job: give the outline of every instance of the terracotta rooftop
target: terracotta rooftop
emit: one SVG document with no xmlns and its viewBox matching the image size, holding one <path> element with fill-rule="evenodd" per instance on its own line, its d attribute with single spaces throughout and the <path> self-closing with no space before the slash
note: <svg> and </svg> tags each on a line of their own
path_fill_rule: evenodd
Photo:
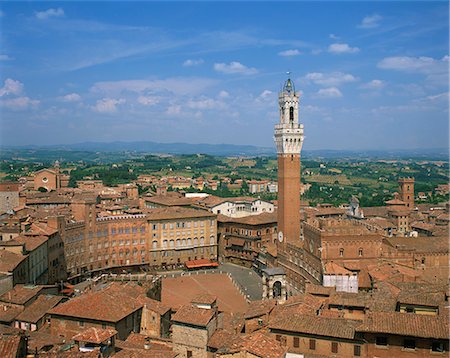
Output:
<svg viewBox="0 0 450 358">
<path fill-rule="evenodd" d="M 327 262 L 324 266 L 324 274 L 329 275 L 353 275 L 353 273 L 352 272 L 337 264 L 331 261 L 332 262 Z"/>
<path fill-rule="evenodd" d="M 206 327 L 211 320 L 214 316 L 215 312 L 213 309 L 203 309 L 191 306 L 186 305 L 179 308 L 177 312 L 172 317 L 172 321 L 175 322 L 190 324 L 202 327 Z"/>
<path fill-rule="evenodd" d="M 94 327 L 91 327 L 78 334 L 72 337 L 72 340 L 82 342 L 87 342 L 97 344 L 99 344 L 114 336 L 119 332 L 113 329 L 106 329 Z"/>
<path fill-rule="evenodd" d="M 5 358 L 15 358 L 20 356 L 19 353 L 20 346 L 21 336 L 17 335 L 5 335 L 7 336 L 0 335 L 0 357 Z"/>
<path fill-rule="evenodd" d="M 116 348 L 121 350 L 113 356 L 115 357 L 130 358 L 128 357 L 137 358 L 147 357 L 150 358 L 171 358 L 178 357 L 178 354 L 173 352 L 173 345 L 170 340 L 146 336 L 138 333 L 130 333 L 126 341 L 116 340 Z M 146 344 L 150 346 L 147 348 L 143 348 Z"/>
<path fill-rule="evenodd" d="M 237 334 L 228 330 L 222 329 L 217 329 L 208 341 L 208 347 L 212 348 L 216 350 L 225 351 L 229 349 L 231 349 L 230 348 L 234 342 L 238 341 L 240 338 L 239 334 Z"/>
<path fill-rule="evenodd" d="M 437 253 L 449 253 L 448 236 L 434 236 L 432 237 L 397 237 L 387 238 L 387 241 L 394 247 L 400 250 L 412 250 L 416 252 Z"/>
<path fill-rule="evenodd" d="M 27 332 L 28 336 L 28 347 L 29 351 L 35 352 L 37 349 L 38 353 L 42 348 L 52 346 L 63 346 L 65 343 L 65 339 L 56 335 L 51 335 L 42 331 L 31 331 Z"/>
<path fill-rule="evenodd" d="M 38 298 L 16 317 L 16 320 L 21 321 L 32 323 L 37 323 L 40 319 L 44 317 L 48 310 L 49 310 L 58 304 L 64 297 L 62 296 L 44 295 L 40 295 Z"/>
<path fill-rule="evenodd" d="M 193 204 L 195 200 L 194 199 L 196 198 L 187 198 L 183 196 L 177 197 L 178 196 L 164 195 L 157 195 L 159 196 L 146 197 L 143 199 L 147 202 L 150 202 L 161 205 L 166 206 L 189 206 Z"/>
<path fill-rule="evenodd" d="M 33 251 L 48 241 L 48 237 L 46 236 L 26 236 L 20 235 L 15 238 L 15 241 L 19 243 L 20 244 L 24 244 L 25 246 L 26 251 L 30 252 Z"/>
<path fill-rule="evenodd" d="M 280 342 L 276 340 L 274 336 L 262 330 L 241 337 L 240 341 L 233 343 L 230 348 L 230 352 L 247 352 L 255 356 L 263 358 L 280 358 L 284 357 L 287 350 L 287 348 L 282 346 Z"/>
<path fill-rule="evenodd" d="M 30 286 L 19 284 L 14 286 L 14 288 L 6 292 L 0 296 L 0 301 L 12 303 L 18 305 L 26 305 L 28 301 L 29 301 L 39 294 L 39 293 L 43 288 L 43 286 Z"/>
<path fill-rule="evenodd" d="M 335 338 L 354 339 L 356 327 L 362 322 L 345 319 L 308 315 L 302 315 L 300 316 L 293 316 L 272 322 L 268 325 L 272 331 L 277 330 L 295 332 Z"/>
<path fill-rule="evenodd" d="M 216 217 L 216 214 L 212 213 L 208 211 L 199 209 L 187 208 L 176 206 L 171 207 L 163 208 L 150 209 L 146 212 L 148 220 L 159 220 L 182 219 L 194 218 L 209 217 Z"/>
<path fill-rule="evenodd" d="M 14 321 L 15 318 L 23 311 L 23 307 L 15 305 L 12 305 L 4 303 L 0 303 L 0 322 L 2 322 L 6 324 L 9 324 Z"/>
<path fill-rule="evenodd" d="M 143 306 L 143 303 L 136 299 L 140 295 L 135 291 L 140 286 L 128 284 L 126 287 L 115 282 L 100 290 L 96 291 L 90 291 L 78 297 L 73 298 L 68 301 L 57 306 L 49 311 L 50 315 L 66 316 L 110 322 L 117 322 L 139 309 Z M 144 290 L 140 287 L 141 295 L 144 295 Z"/>
<path fill-rule="evenodd" d="M 276 305 L 277 301 L 273 299 L 274 300 L 262 300 L 254 301 L 250 302 L 250 303 L 247 310 L 244 315 L 245 319 L 248 319 L 264 315 L 270 313 Z"/>
<path fill-rule="evenodd" d="M 363 324 L 358 329 L 359 332 L 367 332 L 391 334 L 425 338 L 448 339 L 448 321 L 438 316 L 431 316 L 408 313 L 392 312 L 375 312 L 369 314 Z"/>
<path fill-rule="evenodd" d="M 230 217 L 220 214 L 218 216 L 218 222 L 229 223 L 235 223 L 249 225 L 257 225 L 272 224 L 277 223 L 277 214 L 275 210 L 274 212 L 268 213 L 267 212 L 256 215 L 249 215 L 244 217 L 238 218 L 234 218 Z"/>
<path fill-rule="evenodd" d="M 152 299 L 148 297 L 144 297 L 140 298 L 140 302 L 142 302 L 142 304 L 147 306 L 147 308 L 159 314 L 160 315 L 164 315 L 167 311 L 171 310 L 171 307 L 164 304 L 159 301 Z"/>
<path fill-rule="evenodd" d="M 12 252 L 5 250 L 0 250 L 0 272 L 13 272 L 28 256 L 29 255 L 16 254 Z"/>
</svg>

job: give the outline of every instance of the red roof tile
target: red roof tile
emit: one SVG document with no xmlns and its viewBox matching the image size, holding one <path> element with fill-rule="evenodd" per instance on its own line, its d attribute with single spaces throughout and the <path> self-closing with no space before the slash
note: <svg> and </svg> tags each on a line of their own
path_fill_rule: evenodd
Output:
<svg viewBox="0 0 450 358">
<path fill-rule="evenodd" d="M 172 316 L 172 321 L 175 322 L 190 324 L 203 327 L 206 327 L 211 320 L 214 316 L 216 310 L 210 309 L 203 309 L 191 306 L 186 305 L 181 307 L 176 313 L 176 314 Z"/>
<path fill-rule="evenodd" d="M 107 329 L 91 327 L 80 333 L 73 336 L 72 340 L 80 342 L 87 342 L 97 344 L 99 344 L 105 341 L 114 336 L 119 332 L 113 329 Z"/>
<path fill-rule="evenodd" d="M 37 323 L 40 319 L 44 317 L 48 310 L 49 310 L 58 304 L 64 297 L 62 296 L 44 295 L 40 295 L 37 299 L 22 312 L 16 317 L 16 320 L 21 321 L 32 323 Z"/>
</svg>

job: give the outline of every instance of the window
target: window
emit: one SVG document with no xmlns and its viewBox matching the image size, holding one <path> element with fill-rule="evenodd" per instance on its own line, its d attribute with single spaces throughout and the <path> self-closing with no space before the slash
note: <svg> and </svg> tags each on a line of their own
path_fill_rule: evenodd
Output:
<svg viewBox="0 0 450 358">
<path fill-rule="evenodd" d="M 155 249 L 157 248 L 157 241 L 153 241 L 152 244 L 152 248 Z"/>
<path fill-rule="evenodd" d="M 294 108 L 291 106 L 289 109 L 289 118 L 290 122 L 293 122 L 294 120 Z"/>
<path fill-rule="evenodd" d="M 354 348 L 354 356 L 361 356 L 361 346 L 359 345 L 355 345 Z"/>
<path fill-rule="evenodd" d="M 193 356 L 193 355 L 192 351 L 188 350 L 187 351 L 187 358 L 192 358 Z"/>
<path fill-rule="evenodd" d="M 342 247 L 339 251 L 339 256 L 342 257 L 344 256 L 344 250 Z"/>
<path fill-rule="evenodd" d="M 416 343 L 414 339 L 404 339 L 404 345 L 403 345 L 405 349 L 415 349 L 416 347 Z"/>
<path fill-rule="evenodd" d="M 299 337 L 294 337 L 293 340 L 293 345 L 295 348 L 299 348 Z"/>
<path fill-rule="evenodd" d="M 431 350 L 434 352 L 444 352 L 444 346 L 443 342 L 442 342 L 434 341 L 436 342 L 432 342 Z"/>
<path fill-rule="evenodd" d="M 84 322 L 83 321 L 79 321 L 79 325 L 80 327 L 84 327 Z"/>
<path fill-rule="evenodd" d="M 315 339 L 310 339 L 309 342 L 309 349 L 311 350 L 315 350 L 316 348 L 316 343 Z"/>
<path fill-rule="evenodd" d="M 332 342 L 331 345 L 331 352 L 334 353 L 338 353 L 338 343 L 336 342 Z"/>
<path fill-rule="evenodd" d="M 276 335 L 276 340 L 280 342 L 281 342 L 281 335 Z"/>
<path fill-rule="evenodd" d="M 362 257 L 363 255 L 363 249 L 361 248 L 359 248 L 358 252 L 358 256 Z"/>
</svg>

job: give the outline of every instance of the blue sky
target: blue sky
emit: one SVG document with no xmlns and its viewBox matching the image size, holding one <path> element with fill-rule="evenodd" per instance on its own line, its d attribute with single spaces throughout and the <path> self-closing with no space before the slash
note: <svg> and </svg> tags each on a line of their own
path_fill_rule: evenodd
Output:
<svg viewBox="0 0 450 358">
<path fill-rule="evenodd" d="M 76 143 L 86 141 L 146 140 L 164 142 L 251 144 L 261 146 L 273 146 L 273 127 L 278 119 L 277 94 L 289 70 L 301 97 L 300 117 L 305 127 L 304 149 L 402 149 L 448 147 L 448 119 L 449 10 L 447 2 L 179 2 L 0 2 L 0 84 L 1 144 L 9 145 Z"/>
</svg>

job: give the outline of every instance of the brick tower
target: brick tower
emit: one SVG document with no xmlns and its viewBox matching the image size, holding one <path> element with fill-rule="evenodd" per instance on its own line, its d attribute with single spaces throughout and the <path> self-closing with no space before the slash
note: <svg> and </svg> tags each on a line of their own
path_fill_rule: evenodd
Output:
<svg viewBox="0 0 450 358">
<path fill-rule="evenodd" d="M 399 199 L 405 202 L 406 203 L 408 208 L 413 209 L 414 209 L 414 178 L 399 178 L 398 182 L 399 186 Z"/>
<path fill-rule="evenodd" d="M 274 137 L 277 149 L 278 161 L 278 238 L 280 243 L 297 243 L 300 239 L 300 154 L 304 138 L 303 133 L 303 124 L 300 124 L 298 115 L 299 107 L 299 92 L 295 92 L 294 84 L 291 79 L 287 79 L 279 96 L 280 121 L 275 126 L 275 132 Z"/>
</svg>

